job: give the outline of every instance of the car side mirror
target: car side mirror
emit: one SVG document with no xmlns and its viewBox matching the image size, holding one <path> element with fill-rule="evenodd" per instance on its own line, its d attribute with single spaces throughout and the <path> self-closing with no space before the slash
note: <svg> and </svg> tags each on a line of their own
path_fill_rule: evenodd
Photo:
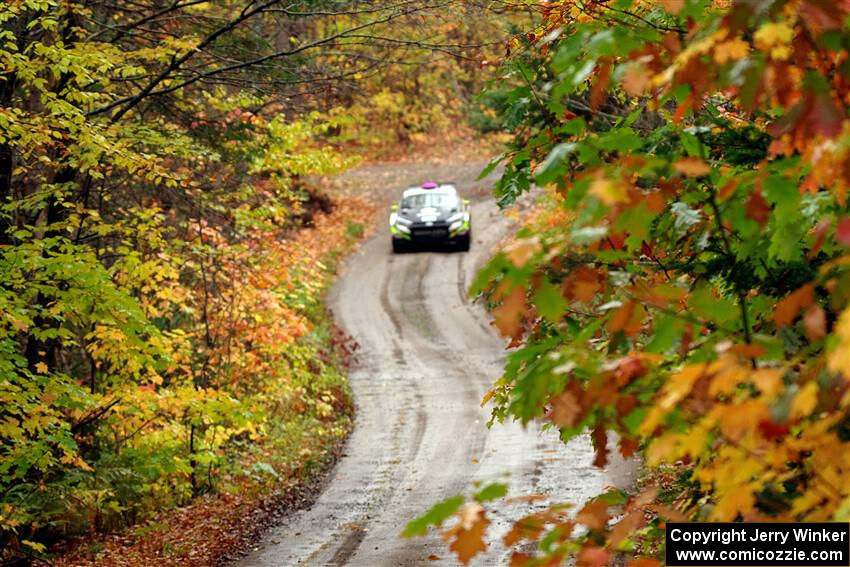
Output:
<svg viewBox="0 0 850 567">
<path fill-rule="evenodd" d="M 397 212 L 399 208 L 399 205 L 397 204 L 393 204 L 391 208 L 392 213 L 393 212 Z"/>
</svg>

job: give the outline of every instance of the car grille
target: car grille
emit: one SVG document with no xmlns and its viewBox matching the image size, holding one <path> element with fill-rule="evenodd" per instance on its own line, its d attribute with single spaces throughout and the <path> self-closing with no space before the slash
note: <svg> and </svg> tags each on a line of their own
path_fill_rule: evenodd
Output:
<svg viewBox="0 0 850 567">
<path fill-rule="evenodd" d="M 448 231 L 446 227 L 429 227 L 427 228 L 417 228 L 412 231 L 413 237 L 430 238 L 444 238 L 448 236 Z"/>
</svg>

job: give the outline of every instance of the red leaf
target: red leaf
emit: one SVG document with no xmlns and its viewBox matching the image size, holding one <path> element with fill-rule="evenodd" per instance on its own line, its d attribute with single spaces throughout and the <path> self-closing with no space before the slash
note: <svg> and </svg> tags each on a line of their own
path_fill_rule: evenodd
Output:
<svg viewBox="0 0 850 567">
<path fill-rule="evenodd" d="M 763 437 L 768 440 L 772 440 L 786 436 L 790 430 L 789 426 L 786 424 L 781 424 L 776 422 L 771 419 L 766 419 L 759 422 L 758 429 Z"/>
<path fill-rule="evenodd" d="M 836 233 L 836 238 L 838 242 L 847 247 L 850 247 L 850 217 L 845 217 L 838 222 Z"/>
<path fill-rule="evenodd" d="M 599 468 L 603 468 L 608 464 L 607 452 L 608 454 L 607 445 L 607 432 L 605 428 L 601 426 L 597 426 L 592 432 L 592 436 L 596 452 L 593 464 Z"/>
<path fill-rule="evenodd" d="M 759 191 L 753 191 L 746 205 L 746 216 L 755 221 L 762 227 L 764 227 L 770 217 L 772 210 Z"/>
</svg>

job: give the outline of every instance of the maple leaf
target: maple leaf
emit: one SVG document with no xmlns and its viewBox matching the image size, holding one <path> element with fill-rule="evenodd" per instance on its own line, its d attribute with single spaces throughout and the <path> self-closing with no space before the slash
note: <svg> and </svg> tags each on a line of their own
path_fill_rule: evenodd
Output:
<svg viewBox="0 0 850 567">
<path fill-rule="evenodd" d="M 493 310 L 493 314 L 495 318 L 495 324 L 503 336 L 515 339 L 521 337 L 523 329 L 522 320 L 528 310 L 525 289 L 521 286 L 515 286 L 511 292 L 504 298 L 501 306 Z"/>
<path fill-rule="evenodd" d="M 459 561 L 465 565 L 476 555 L 486 550 L 487 545 L 484 539 L 486 529 L 490 522 L 487 518 L 484 508 L 476 502 L 471 502 L 466 504 L 458 514 L 458 523 L 452 528 L 443 533 L 443 538 L 447 541 L 451 541 L 450 548 L 457 556 Z"/>
<path fill-rule="evenodd" d="M 788 295 L 777 303 L 774 314 L 774 321 L 778 327 L 790 325 L 796 318 L 800 311 L 813 303 L 814 299 L 814 288 L 813 284 L 809 283 Z"/>
<path fill-rule="evenodd" d="M 760 191 L 753 191 L 750 196 L 746 204 L 746 216 L 755 221 L 762 227 L 766 225 L 772 212 L 771 208 L 763 197 Z"/>
<path fill-rule="evenodd" d="M 37 373 L 42 374 L 46 374 L 48 371 L 48 367 L 46 363 L 42 362 L 37 362 L 35 365 L 35 369 Z"/>
<path fill-rule="evenodd" d="M 576 521 L 582 524 L 592 530 L 601 531 L 606 527 L 609 517 L 608 506 L 603 500 L 595 500 L 586 504 L 576 515 Z"/>
<path fill-rule="evenodd" d="M 547 417 L 551 422 L 560 427 L 573 427 L 579 423 L 583 415 L 583 409 L 580 400 L 580 396 L 570 390 L 568 390 L 554 397 L 550 401 L 551 409 Z M 570 382 L 572 386 L 576 382 Z"/>
</svg>

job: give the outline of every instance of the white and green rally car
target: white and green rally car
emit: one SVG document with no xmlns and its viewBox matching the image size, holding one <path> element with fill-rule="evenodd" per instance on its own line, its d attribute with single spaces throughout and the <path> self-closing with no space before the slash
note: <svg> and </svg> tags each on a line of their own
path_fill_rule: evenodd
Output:
<svg viewBox="0 0 850 567">
<path fill-rule="evenodd" d="M 405 190 L 399 203 L 393 205 L 389 220 L 393 252 L 400 252 L 415 244 L 434 244 L 453 243 L 464 251 L 469 251 L 471 236 L 471 222 L 469 201 L 461 199 L 454 184 L 450 183 L 431 183 Z"/>
</svg>

